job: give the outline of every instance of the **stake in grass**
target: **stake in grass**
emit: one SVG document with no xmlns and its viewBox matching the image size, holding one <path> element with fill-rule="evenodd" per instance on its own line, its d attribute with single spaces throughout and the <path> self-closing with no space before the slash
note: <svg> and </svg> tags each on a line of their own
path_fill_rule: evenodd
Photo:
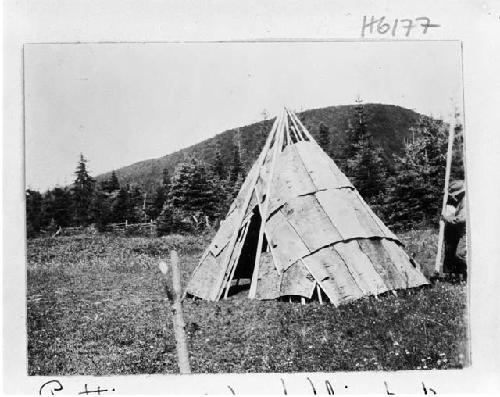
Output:
<svg viewBox="0 0 500 397">
<path fill-rule="evenodd" d="M 177 350 L 178 362 L 179 369 L 181 374 L 187 374 L 191 373 L 188 349 L 185 331 L 185 325 L 182 308 L 181 297 L 182 295 L 179 268 L 179 260 L 176 250 L 171 251 L 171 256 L 170 260 L 172 276 L 172 289 L 169 288 L 168 277 L 169 265 L 164 261 L 159 262 L 159 268 L 165 278 L 166 284 L 166 293 L 171 305 L 172 318 Z"/>
</svg>

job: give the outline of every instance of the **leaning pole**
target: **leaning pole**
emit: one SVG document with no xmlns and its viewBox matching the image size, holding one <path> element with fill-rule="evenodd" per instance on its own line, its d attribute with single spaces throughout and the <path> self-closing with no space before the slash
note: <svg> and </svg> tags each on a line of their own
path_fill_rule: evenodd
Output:
<svg viewBox="0 0 500 397">
<path fill-rule="evenodd" d="M 441 214 L 445 211 L 448 200 L 449 180 L 450 178 L 454 139 L 455 133 L 455 123 L 453 120 L 450 124 L 448 140 L 447 157 L 445 176 L 445 181 L 443 199 L 442 205 Z M 436 275 L 441 275 L 442 269 L 442 259 L 443 245 L 445 224 L 444 220 L 440 217 L 439 228 L 438 240 L 437 253 L 435 263 L 435 267 L 434 271 Z"/>
</svg>

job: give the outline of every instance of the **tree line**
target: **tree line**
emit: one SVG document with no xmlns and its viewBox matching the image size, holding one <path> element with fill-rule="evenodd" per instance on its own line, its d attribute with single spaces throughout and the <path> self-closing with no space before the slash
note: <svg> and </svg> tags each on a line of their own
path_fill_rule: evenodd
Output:
<svg viewBox="0 0 500 397">
<path fill-rule="evenodd" d="M 389 226 L 397 230 L 434 226 L 438 224 L 442 202 L 447 154 L 449 127 L 445 122 L 421 116 L 410 129 L 411 137 L 405 142 L 402 154 L 395 154 L 389 159 L 384 155 L 381 146 L 376 144 L 365 120 L 363 104 L 358 104 L 345 135 L 346 139 L 342 142 L 331 142 L 328 128 L 322 123 L 319 127 L 319 143 L 351 181 L 364 199 L 381 219 Z M 458 121 L 460 115 L 455 113 L 455 137 L 452 160 L 451 179 L 464 179 L 463 144 L 462 127 Z"/>
<path fill-rule="evenodd" d="M 115 170 L 107 180 L 99 182 L 89 175 L 87 168 L 87 159 L 81 153 L 75 172 L 75 180 L 70 187 L 56 187 L 43 193 L 28 188 L 26 195 L 27 234 L 29 238 L 37 235 L 43 230 L 54 231 L 61 227 L 84 227 L 93 225 L 101 232 L 107 231 L 110 224 L 123 222 L 134 223 L 156 221 L 158 235 L 176 232 L 198 232 L 212 226 L 224 216 L 237 193 L 243 180 L 242 169 L 239 153 L 235 150 L 233 162 L 229 168 L 224 164 L 218 151 L 215 156 L 216 162 L 210 167 L 193 156 L 178 164 L 172 176 L 168 174 L 168 170 L 164 168 L 161 182 L 152 189 L 148 190 L 138 185 L 121 184 Z"/>
<path fill-rule="evenodd" d="M 124 222 L 134 223 L 156 221 L 158 234 L 199 232 L 216 225 L 226 214 L 244 179 L 247 165 L 242 163 L 241 145 L 233 145 L 234 151 L 230 164 L 225 163 L 222 158 L 220 148 L 216 147 L 212 163 L 203 162 L 193 156 L 185 159 L 177 165 L 172 175 L 164 168 L 161 181 L 152 189 L 146 189 L 136 184 L 122 184 L 114 170 L 108 179 L 98 182 L 88 174 L 87 160 L 81 153 L 75 172 L 75 180 L 70 187 L 57 187 L 44 193 L 29 189 L 26 192 L 27 227 L 29 237 L 35 236 L 42 230 L 53 230 L 59 227 L 94 225 L 100 231 L 106 231 L 109 224 Z M 343 142 L 333 142 L 332 135 L 324 123 L 319 124 L 317 136 L 319 144 L 349 178 L 365 200 L 387 225 L 396 229 L 406 229 L 437 224 L 443 192 L 448 130 L 444 122 L 423 117 L 411 128 L 412 136 L 405 144 L 403 154 L 395 154 L 389 159 L 385 156 L 381 147 L 375 143 L 364 115 L 364 107 L 360 102 L 354 109 Z M 463 140 L 458 125 L 451 178 L 463 179 Z M 265 139 L 265 130 L 257 138 Z"/>
</svg>

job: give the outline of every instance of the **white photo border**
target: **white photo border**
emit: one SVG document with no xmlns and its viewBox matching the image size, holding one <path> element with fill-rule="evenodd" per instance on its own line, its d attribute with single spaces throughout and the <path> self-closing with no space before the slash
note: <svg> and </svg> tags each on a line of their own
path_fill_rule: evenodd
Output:
<svg viewBox="0 0 500 397">
<path fill-rule="evenodd" d="M 283 394 L 283 381 L 289 393 L 312 394 L 312 384 L 317 388 L 317 393 L 326 393 L 326 379 L 330 382 L 336 393 L 429 393 L 431 388 L 439 393 L 492 392 L 500 388 L 500 343 L 500 311 L 496 288 L 500 279 L 497 236 L 500 219 L 497 203 L 500 196 L 499 158 L 500 92 L 500 5 L 494 2 L 464 1 L 448 2 L 444 0 L 374 2 L 366 0 L 356 2 L 342 1 L 183 1 L 166 2 L 78 0 L 74 2 L 52 0 L 22 3 L 7 1 L 4 6 L 4 52 L 3 238 L 3 392 L 11 394 L 37 394 L 44 383 L 56 379 L 65 387 L 58 394 L 82 392 L 84 386 L 106 389 L 115 394 Z M 472 365 L 464 370 L 293 374 L 143 375 L 107 377 L 49 377 L 27 376 L 26 301 L 26 251 L 24 214 L 25 186 L 23 121 L 22 52 L 25 43 L 78 42 L 146 42 L 298 40 L 303 41 L 376 40 L 361 37 L 361 23 L 365 15 L 386 16 L 390 18 L 411 18 L 427 16 L 441 26 L 411 40 L 461 40 L 463 47 L 463 69 L 467 183 L 470 208 L 469 238 L 471 269 L 469 303 Z M 395 40 L 408 40 L 403 34 Z"/>
</svg>

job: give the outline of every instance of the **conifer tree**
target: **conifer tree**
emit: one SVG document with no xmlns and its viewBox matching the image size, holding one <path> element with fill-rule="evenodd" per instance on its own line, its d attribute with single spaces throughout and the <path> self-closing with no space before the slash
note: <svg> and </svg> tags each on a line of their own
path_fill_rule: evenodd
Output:
<svg viewBox="0 0 500 397">
<path fill-rule="evenodd" d="M 97 190 L 94 194 L 92 200 L 90 209 L 92 220 L 95 224 L 98 230 L 98 231 L 102 232 L 106 231 L 107 225 L 112 222 L 113 215 L 112 210 L 111 199 L 110 194 L 103 190 Z"/>
<path fill-rule="evenodd" d="M 186 162 L 178 164 L 172 177 L 171 186 L 167 201 L 158 220 L 158 230 L 172 232 L 188 232 L 197 231 L 198 227 L 203 227 L 204 223 L 204 217 L 207 216 L 212 220 L 219 215 L 218 208 L 217 195 L 214 182 L 207 171 L 206 166 L 197 160 L 193 158 Z M 166 221 L 171 223 L 165 226 Z"/>
<path fill-rule="evenodd" d="M 37 191 L 28 189 L 26 192 L 26 213 L 27 231 L 27 235 L 29 238 L 37 235 L 40 231 L 42 224 L 42 212 L 42 195 Z"/>
<path fill-rule="evenodd" d="M 356 123 L 354 127 L 351 124 L 348 134 L 348 143 L 345 151 L 346 161 L 345 165 L 347 175 L 361 195 L 368 203 L 374 204 L 380 201 L 382 195 L 385 190 L 387 172 L 382 148 L 374 144 L 373 138 L 367 127 L 363 106 L 358 98 L 356 109 Z"/>
<path fill-rule="evenodd" d="M 42 195 L 41 208 L 41 227 L 44 228 L 50 223 L 53 218 L 53 197 L 52 192 L 53 191 L 49 190 Z M 72 224 L 75 224 L 74 220 L 72 216 Z"/>
<path fill-rule="evenodd" d="M 355 144 L 355 152 L 354 157 L 347 160 L 349 175 L 353 184 L 364 199 L 369 203 L 375 203 L 380 196 L 385 190 L 386 180 L 387 175 L 385 163 L 382 155 L 383 149 L 374 145 L 372 136 L 367 136 Z"/>
<path fill-rule="evenodd" d="M 348 165 L 348 158 L 352 158 L 353 154 L 353 145 L 354 127 L 351 120 L 348 118 L 348 124 L 344 134 L 343 133 L 335 143 L 335 145 L 331 145 L 330 154 L 333 159 L 342 172 L 347 175 L 349 174 Z"/>
<path fill-rule="evenodd" d="M 162 184 L 163 186 L 166 190 L 167 191 L 169 190 L 171 181 L 171 177 L 169 172 L 167 168 L 164 168 L 162 172 Z"/>
<path fill-rule="evenodd" d="M 122 187 L 117 193 L 116 197 L 112 204 L 112 218 L 113 222 L 119 223 L 127 221 L 130 221 L 131 213 L 131 208 L 130 210 L 131 205 L 130 200 L 129 193 L 127 189 Z"/>
<path fill-rule="evenodd" d="M 134 186 L 129 189 L 129 203 L 130 201 L 128 221 L 133 223 L 145 221 L 146 219 L 145 195 L 144 194 L 139 186 Z"/>
<path fill-rule="evenodd" d="M 75 174 L 76 178 L 73 185 L 72 192 L 73 210 L 74 220 L 77 225 L 88 225 L 91 217 L 90 214 L 90 206 L 95 186 L 94 180 L 88 173 L 86 165 L 87 161 L 81 153 Z"/>
<path fill-rule="evenodd" d="M 118 178 L 116 174 L 115 170 L 113 170 L 111 175 L 108 181 L 108 185 L 107 186 L 109 192 L 111 192 L 116 191 L 120 189 L 120 186 Z"/>
<path fill-rule="evenodd" d="M 114 191 L 118 191 L 120 188 L 119 180 L 118 179 L 115 170 L 113 170 L 109 178 L 105 180 L 103 180 L 100 184 L 100 188 L 102 191 L 110 193 Z"/>
<path fill-rule="evenodd" d="M 163 184 L 157 186 L 154 192 L 150 195 L 152 199 L 148 202 L 147 209 L 147 214 L 151 219 L 155 219 L 159 216 L 166 201 L 168 192 Z"/>
<path fill-rule="evenodd" d="M 170 203 L 166 201 L 156 221 L 156 231 L 158 236 L 162 236 L 168 234 L 185 231 L 185 226 L 181 220 L 181 216 L 178 210 L 174 209 Z"/>
<path fill-rule="evenodd" d="M 227 213 L 232 202 L 237 195 L 239 191 L 244 180 L 244 175 L 240 158 L 240 151 L 238 146 L 234 145 L 233 153 L 233 157 L 229 172 L 228 178 L 223 187 L 221 187 L 217 190 L 221 192 L 220 199 L 220 215 L 223 216 Z"/>
<path fill-rule="evenodd" d="M 73 201 L 71 192 L 67 189 L 57 187 L 52 190 L 47 191 L 42 197 L 41 210 L 42 225 L 46 228 L 51 222 L 58 227 L 66 227 L 74 224 L 74 220 L 72 216 L 72 211 Z"/>
<path fill-rule="evenodd" d="M 72 203 L 71 196 L 71 192 L 66 188 L 56 188 L 53 190 L 54 204 L 53 202 L 54 210 L 54 215 L 53 217 L 56 222 L 58 226 L 65 227 L 69 226 L 72 222 L 71 215 L 71 207 Z"/>
<path fill-rule="evenodd" d="M 236 145 L 234 145 L 233 154 L 233 158 L 230 171 L 229 174 L 229 183 L 234 186 L 242 173 L 242 166 L 239 147 Z"/>
<path fill-rule="evenodd" d="M 416 138 L 412 141 L 407 143 L 401 156 L 395 155 L 395 175 L 390 180 L 386 205 L 386 219 L 391 226 L 398 228 L 414 227 L 420 225 L 436 225 L 439 219 L 444 182 L 444 177 L 446 164 L 447 136 L 446 127 L 441 122 L 422 117 L 414 128 Z"/>
<path fill-rule="evenodd" d="M 154 189 L 153 193 L 149 194 L 147 198 L 146 213 L 149 218 L 154 220 L 158 218 L 160 215 L 166 202 L 170 188 L 170 174 L 167 168 L 164 168 L 162 174 L 162 180 L 161 184 L 157 185 Z"/>
<path fill-rule="evenodd" d="M 217 146 L 215 152 L 215 156 L 212 169 L 213 169 L 213 172 L 214 176 L 215 176 L 221 180 L 225 179 L 226 175 L 226 169 L 224 161 L 222 157 L 221 151 L 220 148 L 220 144 L 217 144 Z"/>
</svg>

